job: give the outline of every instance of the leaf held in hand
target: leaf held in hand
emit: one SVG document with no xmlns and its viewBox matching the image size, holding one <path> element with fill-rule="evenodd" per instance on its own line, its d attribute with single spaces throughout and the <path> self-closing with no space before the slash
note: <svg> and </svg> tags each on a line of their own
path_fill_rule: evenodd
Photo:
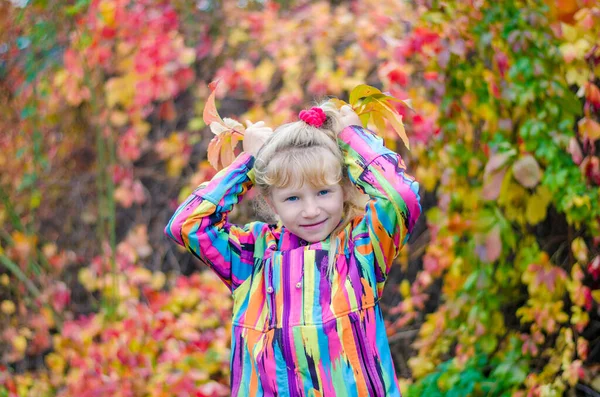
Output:
<svg viewBox="0 0 600 397">
<path fill-rule="evenodd" d="M 205 124 L 209 125 L 210 129 L 215 135 L 209 143 L 207 157 L 209 162 L 216 170 L 220 170 L 226 167 L 232 163 L 235 157 L 234 153 L 235 147 L 242 138 L 245 130 L 244 126 L 236 120 L 229 118 L 222 119 L 216 108 L 215 101 L 215 95 L 218 82 L 212 82 L 209 86 L 211 93 L 208 98 L 203 113 L 203 119 Z"/>
<path fill-rule="evenodd" d="M 412 109 L 409 101 L 401 100 L 394 97 L 386 93 L 382 93 L 379 89 L 368 85 L 362 84 L 355 87 L 351 92 L 349 98 L 349 102 L 353 109 L 357 114 L 365 128 L 371 119 L 379 131 L 385 129 L 385 121 L 386 119 L 402 140 L 405 146 L 410 150 L 409 141 L 402 120 L 402 116 L 390 102 L 399 102 Z M 338 107 L 343 106 L 344 102 L 337 99 L 330 100 Z"/>
<path fill-rule="evenodd" d="M 374 94 L 381 94 L 381 91 L 378 89 L 368 85 L 362 84 L 355 87 L 351 92 L 349 98 L 350 105 L 354 107 L 361 98 L 368 97 Z"/>
<path fill-rule="evenodd" d="M 223 124 L 223 121 L 217 111 L 215 102 L 216 90 L 218 85 L 218 81 L 212 81 L 209 85 L 211 92 L 207 100 L 203 113 L 203 119 L 206 125 L 210 125 L 211 123 L 215 122 Z"/>
</svg>

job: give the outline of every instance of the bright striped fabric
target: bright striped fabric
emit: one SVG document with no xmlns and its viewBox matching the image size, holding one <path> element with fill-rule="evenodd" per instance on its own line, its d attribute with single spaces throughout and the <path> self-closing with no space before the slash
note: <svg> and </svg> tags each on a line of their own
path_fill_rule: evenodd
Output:
<svg viewBox="0 0 600 397">
<path fill-rule="evenodd" d="M 421 211 L 417 182 L 407 175 L 400 156 L 384 147 L 381 139 L 367 130 L 354 126 L 345 129 L 339 136 L 339 143 L 344 152 L 351 180 L 362 191 L 370 196 L 364 216 L 357 218 L 336 237 L 340 240 L 332 279 L 325 278 L 330 238 L 319 243 L 307 244 L 281 226 L 255 222 L 240 228 L 227 222 L 227 214 L 251 186 L 253 157 L 243 152 L 232 165 L 218 173 L 210 182 L 201 185 L 176 211 L 165 230 L 166 234 L 209 265 L 231 289 L 234 300 L 231 357 L 231 389 L 234 396 L 400 396 L 381 311 L 378 302 L 392 262 L 407 239 Z"/>
</svg>

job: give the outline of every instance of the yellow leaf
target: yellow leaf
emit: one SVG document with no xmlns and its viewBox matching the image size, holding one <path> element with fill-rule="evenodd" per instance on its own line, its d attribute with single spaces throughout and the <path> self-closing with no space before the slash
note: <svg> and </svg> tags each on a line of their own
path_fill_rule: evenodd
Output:
<svg viewBox="0 0 600 397">
<path fill-rule="evenodd" d="M 135 83 L 137 82 L 138 78 L 131 74 L 124 75 L 126 76 L 112 78 L 107 81 L 104 86 L 106 103 L 110 108 L 114 107 L 118 104 L 122 105 L 125 108 L 129 108 L 133 102 L 135 94 Z"/>
<path fill-rule="evenodd" d="M 409 296 L 410 294 L 410 284 L 408 280 L 406 279 L 405 279 L 401 282 L 399 290 L 403 297 L 405 298 Z"/>
<path fill-rule="evenodd" d="M 426 191 L 431 192 L 433 191 L 437 183 L 438 179 L 438 175 L 433 168 L 426 168 L 421 166 L 416 169 L 416 176 L 419 183 Z"/>
<path fill-rule="evenodd" d="M 103 20 L 107 26 L 112 27 L 114 24 L 115 20 L 116 4 L 112 1 L 104 0 L 98 5 L 98 9 Z"/>
<path fill-rule="evenodd" d="M 584 264 L 588 261 L 588 248 L 584 241 L 582 237 L 577 237 L 572 241 L 571 246 L 572 251 L 575 258 L 579 263 Z"/>
<path fill-rule="evenodd" d="M 159 271 L 152 274 L 151 287 L 155 290 L 159 290 L 163 288 L 165 284 L 166 280 L 166 277 L 164 273 Z"/>
<path fill-rule="evenodd" d="M 371 116 L 373 123 L 374 123 L 377 130 L 380 134 L 384 134 L 386 129 L 386 127 L 384 119 L 381 114 L 382 113 L 372 112 Z"/>
<path fill-rule="evenodd" d="M 243 30 L 239 28 L 234 28 L 230 33 L 229 35 L 228 42 L 232 47 L 234 47 L 241 43 L 248 41 L 248 34 Z"/>
<path fill-rule="evenodd" d="M 361 113 L 363 114 L 359 114 L 359 117 L 363 126 L 366 127 L 371 116 L 369 113 Z"/>
<path fill-rule="evenodd" d="M 192 118 L 188 123 L 188 129 L 191 131 L 198 131 L 202 129 L 205 125 L 204 121 L 200 118 L 198 117 L 194 117 L 196 118 Z"/>
<path fill-rule="evenodd" d="M 582 86 L 590 79 L 590 73 L 589 69 L 582 68 L 580 64 L 567 69 L 565 78 L 566 76 L 567 83 L 571 85 Z"/>
<path fill-rule="evenodd" d="M 41 198 L 42 200 L 41 194 L 39 191 L 35 191 L 30 198 L 30 207 L 31 209 L 35 209 L 39 207 L 41 203 Z"/>
<path fill-rule="evenodd" d="M 12 314 L 16 311 L 16 307 L 13 301 L 8 300 L 4 300 L 0 305 L 0 312 L 1 310 L 3 314 L 10 315 Z"/>
<path fill-rule="evenodd" d="M 342 100 L 341 100 L 337 98 L 332 98 L 328 101 L 335 105 L 336 108 L 339 109 L 344 106 L 348 104 Z"/>
<path fill-rule="evenodd" d="M 541 186 L 537 189 L 536 193 L 531 196 L 527 202 L 526 212 L 525 215 L 527 222 L 531 225 L 535 225 L 537 224 L 546 218 L 547 209 L 552 197 L 550 191 L 543 186 Z"/>
<path fill-rule="evenodd" d="M 47 355 L 45 359 L 47 365 L 50 370 L 54 373 L 59 375 L 63 375 L 66 364 L 64 358 L 60 355 L 53 352 Z"/>
<path fill-rule="evenodd" d="M 402 122 L 402 116 L 394 111 L 388 110 L 390 109 L 385 109 L 383 112 L 386 119 L 389 121 L 396 132 L 402 140 L 407 149 L 411 149 L 410 148 L 409 140 L 406 134 L 404 126 Z"/>
<path fill-rule="evenodd" d="M 369 85 L 361 84 L 354 88 L 351 92 L 349 98 L 349 103 L 354 106 L 358 101 L 359 99 L 375 94 L 381 94 L 381 91 L 378 89 Z"/>
<path fill-rule="evenodd" d="M 118 127 L 124 126 L 128 121 L 128 117 L 127 113 L 120 111 L 116 111 L 116 110 L 112 112 L 111 111 L 110 118 L 111 124 Z"/>
<path fill-rule="evenodd" d="M 182 64 L 186 65 L 190 65 L 194 62 L 196 58 L 195 51 L 193 48 L 185 48 L 180 52 L 179 56 L 179 60 Z"/>
<path fill-rule="evenodd" d="M 13 339 L 12 344 L 15 350 L 19 353 L 24 353 L 27 347 L 27 339 L 22 335 L 18 335 Z"/>
<path fill-rule="evenodd" d="M 65 83 L 67 79 L 68 75 L 67 70 L 63 69 L 55 73 L 54 80 L 54 85 L 57 87 L 62 87 Z"/>
<path fill-rule="evenodd" d="M 269 85 L 276 70 L 276 67 L 273 62 L 268 59 L 265 59 L 255 68 L 254 73 L 257 81 L 261 82 L 266 85 Z"/>
</svg>

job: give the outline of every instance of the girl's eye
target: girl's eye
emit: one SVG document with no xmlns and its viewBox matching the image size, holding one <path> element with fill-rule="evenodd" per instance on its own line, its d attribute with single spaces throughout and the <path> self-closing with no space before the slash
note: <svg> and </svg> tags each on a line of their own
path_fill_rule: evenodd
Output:
<svg viewBox="0 0 600 397">
<path fill-rule="evenodd" d="M 298 200 L 299 198 L 296 196 L 291 196 L 287 198 L 283 201 L 286 201 L 293 202 Z"/>
<path fill-rule="evenodd" d="M 329 190 L 325 190 L 327 189 L 323 190 L 322 190 L 318 192 L 319 197 L 320 196 L 327 195 L 329 192 Z"/>
</svg>

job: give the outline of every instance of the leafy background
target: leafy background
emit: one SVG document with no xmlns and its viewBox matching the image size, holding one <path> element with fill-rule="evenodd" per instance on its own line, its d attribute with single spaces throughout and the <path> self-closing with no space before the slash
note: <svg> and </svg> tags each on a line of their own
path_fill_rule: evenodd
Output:
<svg viewBox="0 0 600 397">
<path fill-rule="evenodd" d="M 220 81 L 216 94 L 220 114 L 239 120 L 263 120 L 272 127 L 294 119 L 299 110 L 328 95 L 344 99 L 356 84 L 371 84 L 400 99 L 411 99 L 415 113 L 399 105 L 410 141 L 410 153 L 393 132 L 385 135 L 388 145 L 401 153 L 421 185 L 425 213 L 394 268 L 383 303 L 396 369 L 406 396 L 600 396 L 600 207 L 599 203 L 600 7 L 592 0 L 415 1 L 383 0 L 339 1 L 81 0 L 60 2 L 10 0 L 0 5 L 0 396 L 227 396 L 230 302 L 225 288 L 204 267 L 163 238 L 162 229 L 177 205 L 196 185 L 215 174 L 205 157 L 212 134 L 201 118 L 213 79 Z M 232 214 L 239 223 L 255 217 L 247 201 Z"/>
</svg>

